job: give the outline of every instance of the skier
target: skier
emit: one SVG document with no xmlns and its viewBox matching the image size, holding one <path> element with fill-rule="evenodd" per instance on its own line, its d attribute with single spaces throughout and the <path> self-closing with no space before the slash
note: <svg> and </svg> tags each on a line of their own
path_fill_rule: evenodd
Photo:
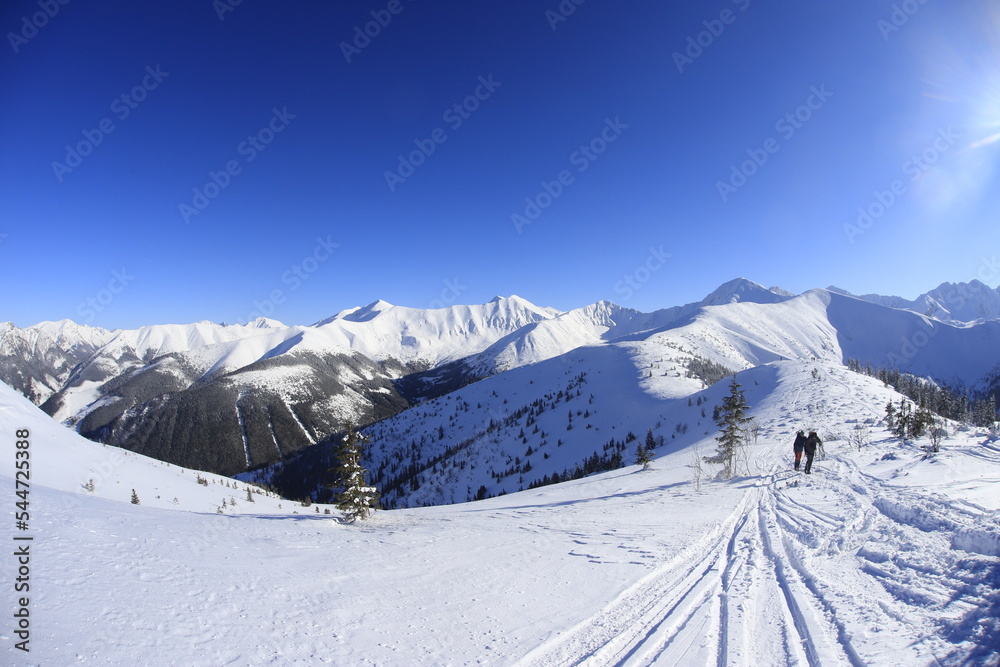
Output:
<svg viewBox="0 0 1000 667">
<path fill-rule="evenodd" d="M 811 474 L 811 467 L 816 452 L 817 446 L 822 446 L 822 442 L 815 431 L 811 430 L 804 446 L 806 457 L 806 463 L 804 472 L 807 474 Z"/>
<path fill-rule="evenodd" d="M 797 433 L 793 446 L 794 456 L 794 468 L 797 472 L 800 466 L 800 462 L 807 438 L 804 431 L 800 430 Z"/>
</svg>

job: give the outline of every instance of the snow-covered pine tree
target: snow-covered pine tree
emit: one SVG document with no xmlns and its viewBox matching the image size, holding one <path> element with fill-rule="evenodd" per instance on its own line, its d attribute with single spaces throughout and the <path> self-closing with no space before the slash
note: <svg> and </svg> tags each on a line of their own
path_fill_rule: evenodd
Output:
<svg viewBox="0 0 1000 667">
<path fill-rule="evenodd" d="M 643 470 L 649 470 L 652 459 L 652 451 L 642 443 L 640 443 L 637 450 L 636 457 L 636 465 L 643 465 Z"/>
<path fill-rule="evenodd" d="M 131 503 L 134 504 L 139 505 L 140 501 L 136 492 L 135 489 L 132 489 L 131 498 Z"/>
<path fill-rule="evenodd" d="M 368 437 L 356 432 L 352 424 L 346 424 L 346 433 L 336 450 L 337 466 L 331 470 L 335 473 L 335 487 L 340 489 L 336 499 L 337 506 L 344 514 L 347 521 L 365 520 L 374 510 L 379 508 L 379 495 L 376 487 L 368 486 L 367 475 L 368 471 L 361 464 L 363 446 L 368 443 Z"/>
<path fill-rule="evenodd" d="M 736 450 L 742 443 L 744 436 L 744 424 L 750 420 L 745 414 L 749 407 L 746 403 L 741 387 L 734 373 L 730 386 L 730 394 L 725 397 L 721 406 L 716 406 L 717 416 L 715 420 L 723 434 L 716 438 L 719 443 L 716 455 L 704 458 L 705 462 L 723 465 L 722 476 L 727 479 L 732 477 L 735 471 L 736 457 Z"/>
<path fill-rule="evenodd" d="M 895 430 L 896 409 L 894 405 L 890 399 L 887 404 L 885 408 L 886 418 L 886 424 L 890 430 Z"/>
<path fill-rule="evenodd" d="M 905 399 L 901 398 L 899 407 L 896 413 L 894 424 L 892 431 L 901 441 L 905 439 L 911 427 L 911 423 L 913 416 L 912 404 Z"/>
<path fill-rule="evenodd" d="M 972 420 L 974 425 L 984 427 L 990 427 L 996 420 L 997 415 L 996 406 L 996 400 L 995 396 L 991 395 L 984 399 L 977 400 L 974 404 Z"/>
</svg>

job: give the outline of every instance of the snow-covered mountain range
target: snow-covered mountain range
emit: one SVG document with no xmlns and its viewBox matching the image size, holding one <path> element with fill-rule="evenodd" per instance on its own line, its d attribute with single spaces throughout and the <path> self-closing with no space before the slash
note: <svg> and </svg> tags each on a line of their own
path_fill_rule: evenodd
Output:
<svg viewBox="0 0 1000 667">
<path fill-rule="evenodd" d="M 969 323 L 990 320 L 1000 319 L 1000 287 L 993 289 L 976 278 L 967 283 L 943 283 L 936 288 L 919 296 L 912 301 L 900 297 L 871 294 L 858 296 L 858 298 L 888 307 L 909 310 L 943 321 L 955 323 Z M 828 290 L 850 295 L 850 293 L 831 286 Z"/>
<path fill-rule="evenodd" d="M 23 329 L 0 324 L 0 378 L 56 418 L 89 438 L 183 466 L 232 475 L 268 468 L 267 473 L 310 494 L 322 490 L 321 480 L 301 473 L 324 465 L 329 448 L 318 448 L 299 462 L 295 456 L 340 431 L 346 422 L 364 425 L 380 422 L 372 433 L 387 444 L 373 455 L 382 475 L 414 503 L 462 500 L 484 489 L 490 494 L 513 490 L 577 465 L 623 433 L 681 419 L 664 415 L 661 399 L 690 396 L 702 389 L 701 370 L 736 371 L 783 359 L 820 360 L 841 364 L 850 357 L 877 366 L 889 366 L 973 390 L 989 389 L 1000 363 L 1000 320 L 953 321 L 964 312 L 984 313 L 988 300 L 967 298 L 959 309 L 948 294 L 985 294 L 980 283 L 936 289 L 940 303 L 951 303 L 948 320 L 825 289 L 797 295 L 737 278 L 698 302 L 645 313 L 603 302 L 566 312 L 537 306 L 519 297 L 498 297 L 485 304 L 424 310 L 394 306 L 383 301 L 344 311 L 310 326 L 289 326 L 264 318 L 246 325 L 155 325 L 127 331 L 109 331 L 65 321 L 48 322 Z M 590 413 L 617 414 L 617 421 L 585 426 L 572 439 L 576 457 L 524 471 L 511 444 L 483 456 L 483 469 L 440 494 L 402 492 L 404 480 L 413 487 L 434 476 L 423 470 L 478 445 L 486 438 L 524 445 L 530 438 L 496 434 L 510 416 L 507 404 L 552 405 L 555 395 L 586 395 Z M 476 405 L 477 419 L 463 420 L 450 411 L 454 405 Z M 551 437 L 568 424 L 538 425 Z M 614 373 L 614 392 L 596 375 Z M 519 468 L 516 486 L 501 473 Z M 412 444 L 433 440 L 442 446 L 415 448 Z M 624 400 L 635 410 L 618 410 Z"/>
</svg>

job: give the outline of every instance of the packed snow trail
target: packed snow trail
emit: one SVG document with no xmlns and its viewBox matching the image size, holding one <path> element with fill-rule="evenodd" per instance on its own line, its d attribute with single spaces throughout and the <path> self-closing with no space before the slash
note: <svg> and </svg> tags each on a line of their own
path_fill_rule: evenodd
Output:
<svg viewBox="0 0 1000 667">
<path fill-rule="evenodd" d="M 721 526 L 624 592 L 609 605 L 559 638 L 529 653 L 519 665 L 676 665 L 697 664 L 738 665 L 753 664 L 866 665 L 845 637 L 843 629 L 830 615 L 827 605 L 810 584 L 811 577 L 792 555 L 780 525 L 775 501 L 779 475 L 773 475 L 751 487 L 737 509 Z"/>
<path fill-rule="evenodd" d="M 936 497 L 921 490 L 892 486 L 860 470 L 855 454 L 844 441 L 827 441 L 828 458 L 817 457 L 812 476 L 791 471 L 791 441 L 760 445 L 753 467 L 769 470 L 765 475 L 739 478 L 730 483 L 746 487 L 745 495 L 733 512 L 713 530 L 629 588 L 601 610 L 531 651 L 518 663 L 519 667 L 559 665 L 848 665 L 995 665 L 1000 657 L 1000 565 L 1000 535 L 996 514 L 971 503 Z M 780 416 L 797 413 L 831 425 L 849 420 L 848 382 L 835 377 L 790 393 L 790 400 L 764 423 L 764 432 L 789 432 L 774 427 Z M 996 450 L 987 446 L 974 454 L 992 458 Z M 876 452 L 899 446 L 891 440 Z"/>
<path fill-rule="evenodd" d="M 856 481 L 860 475 L 851 464 L 829 459 L 817 465 L 822 471 L 810 476 L 775 473 L 751 486 L 739 506 L 719 527 L 632 586 L 596 614 L 526 655 L 517 665 L 791 665 L 847 665 L 996 664 L 1000 635 L 988 633 L 996 629 L 1000 595 L 996 591 L 995 526 L 947 501 L 928 500 L 925 496 L 881 487 L 875 480 Z M 949 646 L 948 637 L 964 637 L 971 632 L 981 645 Z"/>
</svg>

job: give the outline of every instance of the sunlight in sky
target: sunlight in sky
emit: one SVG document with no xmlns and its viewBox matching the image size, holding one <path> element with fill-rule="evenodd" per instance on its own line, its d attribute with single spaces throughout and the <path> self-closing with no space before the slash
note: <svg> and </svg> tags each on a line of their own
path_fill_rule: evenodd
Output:
<svg viewBox="0 0 1000 667">
<path fill-rule="evenodd" d="M 923 26 L 922 34 L 913 42 L 926 44 L 922 60 L 926 72 L 924 79 L 926 105 L 920 111 L 920 126 L 925 130 L 928 119 L 934 118 L 940 128 L 933 139 L 925 139 L 923 148 L 914 152 L 903 168 L 913 175 L 914 190 L 925 214 L 939 218 L 932 226 L 948 225 L 954 221 L 954 210 L 979 197 L 992 182 L 998 155 L 995 145 L 1000 138 L 1000 23 L 996 9 L 983 5 L 977 7 L 963 18 L 956 15 L 956 22 Z"/>
</svg>

